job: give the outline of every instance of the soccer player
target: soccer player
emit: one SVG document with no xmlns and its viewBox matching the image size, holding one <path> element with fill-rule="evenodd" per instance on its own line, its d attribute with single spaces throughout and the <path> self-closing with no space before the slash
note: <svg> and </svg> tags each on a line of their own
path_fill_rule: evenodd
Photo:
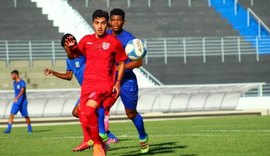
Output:
<svg viewBox="0 0 270 156">
<path fill-rule="evenodd" d="M 74 44 L 77 45 L 77 41 L 75 37 L 71 34 L 67 33 L 62 37 L 61 42 L 62 47 L 65 49 L 67 55 L 66 64 L 67 70 L 66 68 L 66 73 L 61 73 L 54 71 L 50 69 L 46 69 L 45 68 L 44 73 L 46 76 L 51 75 L 55 76 L 61 79 L 68 80 L 72 80 L 73 76 L 73 73 L 80 85 L 82 85 L 85 68 L 85 64 L 86 60 L 85 56 L 81 55 L 77 55 L 70 52 L 67 48 L 68 48 L 65 44 L 65 40 L 67 39 L 72 40 L 76 43 Z M 87 129 L 84 127 L 82 127 L 83 132 L 85 137 L 84 138 L 82 143 L 78 146 L 73 149 L 74 152 L 82 151 L 89 148 L 92 144 L 91 139 L 87 132 L 86 133 Z M 79 108 L 79 104 L 80 98 L 76 103 L 74 108 L 72 112 L 73 116 L 79 118 L 78 114 Z M 104 109 L 103 111 L 101 107 L 98 112 L 99 114 L 102 113 L 104 114 Z M 104 123 L 104 118 L 101 122 L 103 123 L 99 125 L 105 124 Z M 98 115 L 101 116 L 103 115 Z"/>
<path fill-rule="evenodd" d="M 125 67 L 124 62 L 127 58 L 123 48 L 120 41 L 113 36 L 106 33 L 109 17 L 108 13 L 102 10 L 95 10 L 92 16 L 92 23 L 95 33 L 93 34 L 84 36 L 81 40 L 77 46 L 76 46 L 74 41 L 70 40 L 66 40 L 66 44 L 73 53 L 80 53 L 86 56 L 86 66 L 84 75 L 84 79 L 81 90 L 80 107 L 80 120 L 83 126 L 90 128 L 91 137 L 94 142 L 93 151 L 93 156 L 102 156 L 106 155 L 106 152 L 104 144 L 99 134 L 98 120 L 97 109 L 103 105 L 105 100 L 112 97 L 114 92 L 116 98 L 120 92 L 120 83 L 122 79 L 124 73 Z M 115 65 L 118 61 L 118 76 L 116 82 L 114 78 L 115 72 Z"/>
<path fill-rule="evenodd" d="M 67 48 L 65 44 L 65 40 L 67 39 L 74 40 L 74 41 L 77 45 L 77 41 L 75 37 L 71 34 L 67 33 L 68 34 L 63 35 L 61 41 L 61 45 L 65 50 L 67 55 L 66 62 L 66 73 L 61 73 L 54 71 L 50 69 L 46 69 L 45 68 L 44 73 L 46 76 L 51 75 L 57 77 L 61 79 L 68 80 L 68 81 L 72 80 L 74 74 L 79 84 L 82 85 L 83 80 L 83 76 L 85 68 L 85 64 L 86 60 L 85 61 L 85 56 L 77 55 L 75 55 L 66 50 Z M 73 116 L 78 118 L 78 112 L 79 104 L 79 100 L 78 100 L 75 105 L 74 110 L 73 108 L 72 114 Z"/>
<path fill-rule="evenodd" d="M 18 70 L 13 70 L 11 73 L 11 78 L 14 80 L 13 85 L 15 96 L 14 101 L 12 106 L 7 129 L 3 132 L 7 134 L 11 132 L 14 117 L 20 110 L 21 115 L 25 118 L 27 124 L 28 132 L 28 133 L 32 133 L 32 128 L 30 119 L 28 113 L 27 107 L 28 103 L 26 93 L 26 85 L 25 81 L 20 78 Z"/>
<path fill-rule="evenodd" d="M 145 131 L 144 124 L 142 116 L 138 113 L 137 109 L 138 95 L 138 88 L 137 79 L 135 74 L 133 71 L 134 68 L 139 68 L 142 64 L 142 60 L 134 61 L 132 61 L 129 59 L 125 61 L 125 73 L 122 81 L 121 82 L 121 87 L 120 96 L 125 108 L 126 114 L 128 118 L 132 121 L 137 130 L 139 134 L 139 138 L 141 146 L 141 153 L 147 153 L 149 150 L 148 136 Z M 132 35 L 132 34 L 124 30 L 123 27 L 125 23 L 125 12 L 121 9 L 116 8 L 110 11 L 110 20 L 111 30 L 108 30 L 108 33 L 113 35 L 117 37 L 121 42 L 123 47 L 125 47 L 128 42 L 129 41 L 136 38 Z M 110 136 L 110 133 L 107 135 Z"/>
<path fill-rule="evenodd" d="M 61 40 L 61 45 L 65 50 L 67 55 L 66 62 L 66 73 L 61 73 L 54 71 L 50 69 L 46 69 L 45 68 L 44 73 L 46 76 L 50 75 L 55 76 L 61 79 L 68 80 L 72 80 L 74 74 L 79 84 L 82 85 L 83 81 L 83 77 L 85 68 L 85 64 L 86 60 L 85 56 L 78 55 L 74 55 L 74 54 L 67 50 L 67 46 L 65 44 L 65 40 L 68 39 L 73 40 L 77 45 L 77 41 L 75 37 L 71 34 L 68 33 L 64 35 L 63 36 Z M 84 127 L 82 127 L 82 130 L 84 134 L 83 142 L 78 146 L 73 149 L 74 152 L 81 151 L 82 151 L 89 148 L 91 144 L 91 139 L 87 132 L 86 133 L 87 129 Z M 72 115 L 75 117 L 79 118 L 78 114 L 79 108 L 79 102 L 80 100 L 78 99 L 72 112 Z"/>
</svg>

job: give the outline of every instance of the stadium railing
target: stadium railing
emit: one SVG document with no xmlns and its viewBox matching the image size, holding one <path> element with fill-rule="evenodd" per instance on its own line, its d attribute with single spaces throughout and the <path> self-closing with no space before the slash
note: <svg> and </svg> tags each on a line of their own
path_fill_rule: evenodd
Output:
<svg viewBox="0 0 270 156">
<path fill-rule="evenodd" d="M 244 93 L 242 96 L 245 97 L 259 97 L 266 96 L 270 96 L 270 85 L 268 82 L 267 84 L 260 86 L 257 88 L 255 88 L 249 91 Z"/>
<path fill-rule="evenodd" d="M 243 93 L 255 88 L 261 87 L 265 83 L 243 83 L 241 84 L 222 84 L 200 85 L 191 85 L 169 86 L 163 86 L 140 88 L 138 110 L 143 113 L 155 113 L 159 112 L 164 113 L 185 112 L 198 111 L 219 111 L 236 110 L 240 98 Z M 70 116 L 75 103 L 78 99 L 80 93 L 80 89 L 51 89 L 49 90 L 29 90 L 27 95 L 29 103 L 28 106 L 29 112 L 32 117 L 57 117 Z M 0 118 L 6 118 L 8 117 L 13 100 L 13 91 L 2 91 L 0 93 Z M 110 114 L 125 114 L 124 108 L 120 100 L 118 100 L 113 107 Z"/>
<path fill-rule="evenodd" d="M 259 62 L 260 58 L 259 51 L 262 50 L 270 50 L 268 47 L 259 46 L 257 45 L 253 45 L 246 41 L 246 39 L 238 36 L 229 36 L 225 37 L 198 37 L 176 38 L 152 38 L 144 39 L 148 52 L 145 58 L 145 63 L 148 64 L 150 58 L 162 58 L 165 64 L 169 62 L 168 58 L 179 58 L 179 61 L 183 61 L 184 64 L 188 63 L 188 57 L 192 57 L 197 56 L 201 57 L 203 62 L 206 63 L 209 56 L 218 56 L 221 62 L 226 62 L 225 56 L 237 56 L 240 63 L 242 56 L 249 55 L 253 55 L 255 60 Z M 66 55 L 63 50 L 61 46 L 59 41 L 55 40 L 39 41 L 38 40 L 32 41 L 6 41 L 0 40 L 0 61 L 5 61 L 7 67 L 10 66 L 10 61 L 23 60 L 29 60 L 29 66 L 33 66 L 33 60 L 51 60 L 54 67 L 56 60 L 62 60 L 66 58 Z M 264 41 L 265 44 L 270 44 L 270 37 L 265 37 L 260 39 Z M 258 36 L 254 39 L 258 40 Z"/>
<path fill-rule="evenodd" d="M 140 72 L 144 73 L 142 74 L 146 76 L 146 78 L 150 79 L 151 81 L 155 83 L 155 85 L 161 86 L 165 85 L 160 81 L 148 71 L 144 68 L 142 67 L 140 67 Z"/>
<path fill-rule="evenodd" d="M 266 30 L 266 31 L 270 32 L 270 29 L 269 28 L 259 17 L 251 8 L 248 8 L 247 11 L 247 25 L 250 26 L 251 20 L 250 16 L 251 18 L 251 16 L 255 17 L 256 21 L 257 19 L 258 25 L 258 31 L 259 37 L 261 37 L 262 27 L 260 26 L 263 26 Z"/>
<path fill-rule="evenodd" d="M 153 2 L 155 1 L 152 0 L 145 0 L 147 3 L 148 7 L 151 7 Z M 126 0 L 127 7 L 130 8 L 132 5 L 132 0 Z M 109 8 L 111 5 L 112 0 L 106 0 L 106 6 Z M 88 8 L 88 7 L 91 2 L 91 0 L 85 0 L 85 7 Z M 189 7 L 193 6 L 192 5 L 193 2 L 194 4 L 193 0 L 186 0 L 188 4 Z M 168 7 L 171 7 L 172 5 L 172 1 L 174 0 L 167 0 Z M 254 0 L 249 0 L 250 2 L 250 6 L 253 6 L 254 2 Z M 211 6 L 211 0 L 208 0 L 208 6 Z M 224 4 L 225 3 L 226 3 L 227 0 L 222 0 Z M 234 0 L 236 4 L 237 2 L 238 4 L 238 0 Z"/>
</svg>

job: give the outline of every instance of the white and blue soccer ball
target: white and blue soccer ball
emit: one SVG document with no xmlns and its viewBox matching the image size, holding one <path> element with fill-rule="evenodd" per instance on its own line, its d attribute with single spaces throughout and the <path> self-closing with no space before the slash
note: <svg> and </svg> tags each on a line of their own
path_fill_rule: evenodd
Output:
<svg viewBox="0 0 270 156">
<path fill-rule="evenodd" d="M 141 59 L 146 55 L 147 51 L 143 42 L 141 41 L 143 40 L 137 39 L 132 39 L 134 40 L 130 40 L 126 45 L 125 50 L 127 56 L 132 60 L 139 60 Z"/>
</svg>

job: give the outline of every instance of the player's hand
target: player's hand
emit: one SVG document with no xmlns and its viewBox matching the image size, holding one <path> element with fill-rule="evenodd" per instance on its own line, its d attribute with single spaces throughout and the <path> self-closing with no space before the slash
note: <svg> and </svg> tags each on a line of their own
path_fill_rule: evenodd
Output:
<svg viewBox="0 0 270 156">
<path fill-rule="evenodd" d="M 53 70 L 49 69 L 45 69 L 44 72 L 45 77 L 46 76 L 51 75 L 53 75 Z"/>
<path fill-rule="evenodd" d="M 117 98 L 119 96 L 120 92 L 120 82 L 116 82 L 114 86 L 113 87 L 113 92 L 116 93 L 115 97 Z"/>
<path fill-rule="evenodd" d="M 69 47 L 70 48 L 74 47 L 76 44 L 76 40 L 74 40 L 73 36 L 69 36 L 69 37 L 65 39 L 65 46 Z"/>
<path fill-rule="evenodd" d="M 16 103 L 18 101 L 15 97 L 13 101 Z"/>
</svg>

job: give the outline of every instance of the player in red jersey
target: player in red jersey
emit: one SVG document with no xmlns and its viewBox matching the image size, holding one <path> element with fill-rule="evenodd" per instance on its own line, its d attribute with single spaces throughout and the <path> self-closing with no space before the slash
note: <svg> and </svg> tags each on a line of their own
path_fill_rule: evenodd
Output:
<svg viewBox="0 0 270 156">
<path fill-rule="evenodd" d="M 108 13 L 102 10 L 96 10 L 92 16 L 93 27 L 95 32 L 94 34 L 84 36 L 76 47 L 75 43 L 71 40 L 66 39 L 66 44 L 73 53 L 79 53 L 86 56 L 86 66 L 84 75 L 84 79 L 81 90 L 81 109 L 79 114 L 81 123 L 84 126 L 90 128 L 91 137 L 94 142 L 93 153 L 94 156 L 101 156 L 106 155 L 105 147 L 102 140 L 99 135 L 97 109 L 98 107 L 102 106 L 104 101 L 109 98 L 113 96 L 118 97 L 120 90 L 120 83 L 122 79 L 125 69 L 124 62 L 127 58 L 123 48 L 120 41 L 113 36 L 106 33 L 106 29 L 108 24 L 109 17 Z M 115 70 L 115 65 L 118 61 L 118 72 L 117 81 L 114 80 Z"/>
</svg>

